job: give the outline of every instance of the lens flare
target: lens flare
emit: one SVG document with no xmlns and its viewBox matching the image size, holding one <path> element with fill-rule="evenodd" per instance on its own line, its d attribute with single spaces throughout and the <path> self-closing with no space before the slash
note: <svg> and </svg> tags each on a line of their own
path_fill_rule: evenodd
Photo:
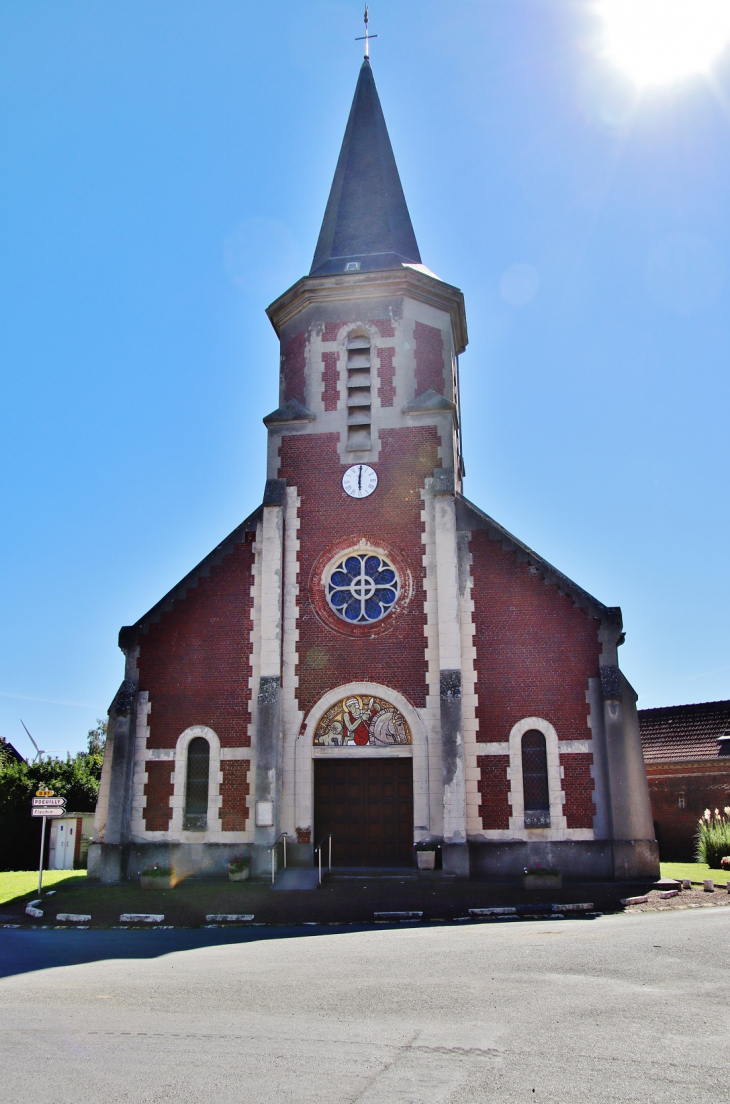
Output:
<svg viewBox="0 0 730 1104">
<path fill-rule="evenodd" d="M 639 86 L 656 85 L 681 80 L 696 74 L 707 73 L 730 42 L 730 0 L 597 0 L 597 8 L 603 22 L 603 45 L 605 55 Z"/>
</svg>

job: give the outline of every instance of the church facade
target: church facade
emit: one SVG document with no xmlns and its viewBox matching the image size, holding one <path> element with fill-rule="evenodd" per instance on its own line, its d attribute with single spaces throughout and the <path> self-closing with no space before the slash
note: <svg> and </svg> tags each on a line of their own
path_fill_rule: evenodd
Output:
<svg viewBox="0 0 730 1104">
<path fill-rule="evenodd" d="M 225 873 L 229 857 L 250 854 L 255 874 L 270 870 L 272 845 L 286 832 L 289 864 L 312 865 L 315 844 L 330 835 L 335 865 L 373 868 L 413 866 L 415 846 L 439 846 L 446 874 L 503 880 L 537 865 L 559 869 L 566 878 L 632 879 L 659 873 L 634 693 L 619 668 L 617 650 L 623 639 L 621 612 L 590 596 L 464 497 L 458 359 L 468 343 L 463 295 L 422 264 L 368 59 L 363 64 L 310 273 L 278 298 L 266 311 L 281 343 L 279 407 L 264 419 L 268 432 L 268 478 L 261 506 L 140 620 L 119 633 L 127 670 L 113 704 L 88 872 L 109 882 L 133 876 L 154 860 L 183 874 Z"/>
</svg>

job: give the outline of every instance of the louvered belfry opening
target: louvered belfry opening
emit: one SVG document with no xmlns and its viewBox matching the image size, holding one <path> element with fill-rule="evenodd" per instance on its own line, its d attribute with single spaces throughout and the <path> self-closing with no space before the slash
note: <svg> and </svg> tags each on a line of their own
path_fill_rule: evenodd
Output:
<svg viewBox="0 0 730 1104">
<path fill-rule="evenodd" d="M 550 827 L 550 806 L 547 764 L 546 743 L 544 734 L 536 730 L 530 730 L 523 735 L 521 744 L 524 802 L 524 820 L 526 828 Z"/>
<path fill-rule="evenodd" d="M 348 427 L 347 446 L 348 451 L 370 450 L 371 444 L 371 356 L 370 339 L 368 335 L 355 333 L 349 336 L 347 343 L 347 423 Z"/>
<path fill-rule="evenodd" d="M 201 737 L 195 737 L 188 746 L 184 818 L 183 826 L 185 830 L 204 831 L 207 827 L 210 749 L 208 741 Z"/>
</svg>

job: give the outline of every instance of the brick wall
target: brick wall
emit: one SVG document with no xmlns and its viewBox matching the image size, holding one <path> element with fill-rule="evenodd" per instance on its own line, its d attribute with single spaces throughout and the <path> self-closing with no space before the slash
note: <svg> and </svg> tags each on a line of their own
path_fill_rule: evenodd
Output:
<svg viewBox="0 0 730 1104">
<path fill-rule="evenodd" d="M 490 540 L 486 531 L 474 531 L 471 540 L 475 632 L 479 730 L 476 740 L 484 742 L 506 742 L 515 723 L 526 716 L 538 716 L 554 725 L 559 739 L 591 739 L 586 698 L 589 677 L 598 677 L 600 646 L 597 638 L 598 622 L 573 605 L 572 599 L 559 594 L 555 586 L 546 586 L 542 578 L 525 563 L 518 563 L 514 552 L 504 550 L 500 542 Z"/>
<path fill-rule="evenodd" d="M 394 384 L 395 370 L 393 363 L 395 352 L 395 347 L 377 348 L 378 364 L 378 377 L 379 381 L 378 394 L 382 407 L 392 407 L 396 392 Z"/>
<path fill-rule="evenodd" d="M 324 324 L 322 335 L 322 342 L 333 342 L 337 340 L 341 329 L 345 326 L 350 325 L 354 325 L 357 320 L 352 319 L 348 320 L 329 321 Z M 395 332 L 391 319 L 375 319 L 368 320 L 368 324 L 375 327 L 378 331 L 380 337 L 386 337 L 391 338 L 395 336 Z"/>
<path fill-rule="evenodd" d="M 381 448 L 377 468 L 379 487 L 368 499 L 353 501 L 341 488 L 343 468 L 338 452 L 338 434 L 287 436 L 282 439 L 280 477 L 297 486 L 301 501 L 299 539 L 301 543 L 300 560 L 298 699 L 305 715 L 326 691 L 345 682 L 369 679 L 395 688 L 418 707 L 425 706 L 426 682 L 423 548 L 420 492 L 425 478 L 438 463 L 438 439 L 435 427 L 407 427 L 380 432 Z M 378 623 L 373 635 L 340 621 L 330 624 L 318 615 L 309 597 L 309 584 L 316 563 L 329 548 L 354 546 L 363 537 L 398 556 L 411 572 L 415 589 L 411 601 Z"/>
<path fill-rule="evenodd" d="M 290 338 L 284 347 L 282 368 L 284 401 L 295 399 L 305 406 L 305 386 L 306 364 L 305 352 L 306 338 L 304 333 L 299 333 Z"/>
<path fill-rule="evenodd" d="M 222 831 L 244 831 L 249 814 L 247 796 L 250 792 L 250 785 L 248 779 L 250 768 L 250 760 L 222 760 L 220 766 L 223 778 L 220 790 L 222 801 L 220 812 L 221 827 Z"/>
<path fill-rule="evenodd" d="M 250 747 L 249 723 L 251 632 L 251 597 L 254 533 L 247 533 L 244 541 L 233 546 L 228 556 L 194 587 L 140 637 L 140 689 L 148 691 L 150 699 L 148 748 L 174 748 L 181 733 L 192 725 L 205 725 L 216 731 L 222 747 Z M 172 783 L 163 779 L 165 764 L 147 762 L 147 772 L 152 768 L 156 783 L 147 793 L 145 817 L 149 830 L 166 830 L 169 822 L 168 798 L 172 795 Z M 149 818 L 157 824 L 161 817 L 165 824 L 153 829 Z"/>
<path fill-rule="evenodd" d="M 144 815 L 145 824 L 148 831 L 168 831 L 172 812 L 169 801 L 173 793 L 173 785 L 171 779 L 174 768 L 174 763 L 170 761 L 147 761 L 146 766 L 148 780 L 143 787 L 146 800 Z"/>
<path fill-rule="evenodd" d="M 590 740 L 586 694 L 589 678 L 598 676 L 600 647 L 597 637 L 598 623 L 552 586 L 546 586 L 542 578 L 526 564 L 518 562 L 514 552 L 505 550 L 499 541 L 491 541 L 486 531 L 476 530 L 471 539 L 477 682 L 478 742 L 507 742 L 512 727 L 521 719 L 530 716 L 542 717 L 555 727 L 559 739 Z M 592 799 L 594 781 L 590 776 L 591 755 L 568 755 L 560 759 L 566 767 L 564 786 L 568 827 L 592 829 L 595 810 Z"/>
<path fill-rule="evenodd" d="M 414 330 L 416 371 L 416 397 L 429 389 L 444 395 L 444 346 L 442 332 L 437 328 L 416 321 Z"/>
<path fill-rule="evenodd" d="M 653 818 L 662 861 L 693 861 L 695 850 L 694 839 L 698 821 L 706 808 L 721 810 L 730 803 L 730 759 L 699 760 L 664 764 L 647 764 L 647 773 Z M 680 794 L 684 800 L 684 808 L 679 807 Z"/>
<path fill-rule="evenodd" d="M 322 352 L 322 359 L 324 366 L 322 374 L 323 389 L 322 395 L 325 411 L 336 411 L 340 396 L 338 363 L 339 353 L 332 351 Z"/>
<path fill-rule="evenodd" d="M 566 796 L 563 809 L 568 829 L 592 829 L 595 807 L 593 798 L 594 784 L 591 774 L 593 759 L 592 753 L 572 753 L 560 755 L 560 763 L 563 770 L 563 790 Z"/>
<path fill-rule="evenodd" d="M 510 783 L 508 777 L 509 755 L 483 755 L 477 757 L 477 765 L 481 772 L 481 778 L 477 786 L 481 799 L 479 810 L 483 829 L 508 829 L 511 809 L 509 802 Z"/>
</svg>

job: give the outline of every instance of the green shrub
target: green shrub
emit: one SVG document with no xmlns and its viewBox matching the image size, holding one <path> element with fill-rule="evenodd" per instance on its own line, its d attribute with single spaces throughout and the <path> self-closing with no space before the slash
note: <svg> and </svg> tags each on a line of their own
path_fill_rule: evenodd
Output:
<svg viewBox="0 0 730 1104">
<path fill-rule="evenodd" d="M 710 869 L 721 869 L 721 862 L 724 857 L 730 855 L 730 805 L 724 809 L 722 814 L 717 808 L 713 813 L 707 808 L 698 825 L 696 840 L 696 854 L 699 862 L 707 863 Z"/>
<path fill-rule="evenodd" d="M 33 763 L 12 759 L 5 755 L 0 760 L 0 870 L 30 870 L 38 865 L 41 834 L 41 818 L 31 818 L 31 800 L 39 787 L 52 789 L 55 795 L 66 797 L 68 812 L 93 813 L 96 805 L 103 759 L 106 722 L 100 722 L 89 734 L 89 750 L 63 760 L 49 759 Z M 49 842 L 50 832 L 46 831 L 46 849 Z"/>
</svg>

